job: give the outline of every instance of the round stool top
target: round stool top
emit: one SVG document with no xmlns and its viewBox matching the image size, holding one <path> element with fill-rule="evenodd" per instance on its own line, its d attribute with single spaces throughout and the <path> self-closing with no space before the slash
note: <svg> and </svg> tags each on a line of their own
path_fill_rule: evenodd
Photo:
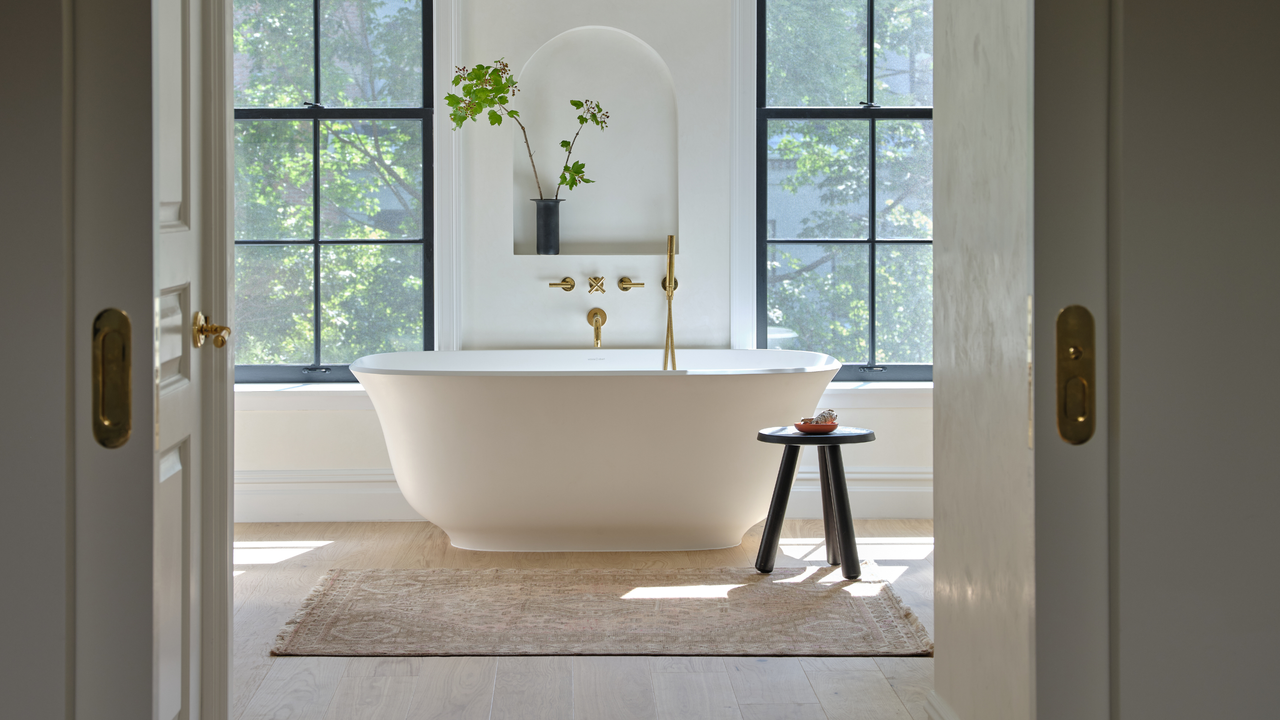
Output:
<svg viewBox="0 0 1280 720">
<path fill-rule="evenodd" d="M 873 430 L 848 426 L 838 427 L 830 433 L 822 434 L 809 434 L 803 433 L 791 426 L 767 428 L 760 430 L 757 439 L 762 442 L 790 445 L 811 445 L 820 446 L 870 442 L 876 440 Z"/>
</svg>

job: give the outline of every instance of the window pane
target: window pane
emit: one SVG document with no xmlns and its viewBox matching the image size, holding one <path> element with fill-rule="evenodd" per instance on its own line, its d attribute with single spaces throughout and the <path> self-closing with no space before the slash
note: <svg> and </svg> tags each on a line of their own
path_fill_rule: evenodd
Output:
<svg viewBox="0 0 1280 720">
<path fill-rule="evenodd" d="M 233 8 L 234 36 L 233 82 L 235 107 L 301 107 L 303 102 L 314 100 L 314 10 L 312 0 L 236 0 Z"/>
<path fill-rule="evenodd" d="M 867 5 L 865 0 L 766 0 L 766 106 L 856 106 L 867 99 L 866 30 Z"/>
<path fill-rule="evenodd" d="M 767 201 L 768 237 L 782 239 L 862 239 L 868 236 L 869 123 L 863 120 L 795 121 L 769 121 L 768 188 Z"/>
<path fill-rule="evenodd" d="M 253 246 L 237 245 L 236 250 L 236 310 L 233 335 L 237 364 L 311 364 L 314 356 L 313 311 L 313 246 Z"/>
<path fill-rule="evenodd" d="M 932 322 L 933 256 L 931 244 L 876 244 L 876 350 L 878 363 L 932 363 Z"/>
<path fill-rule="evenodd" d="M 884 106 L 931 106 L 933 102 L 933 0 L 875 0 L 875 30 L 876 38 L 875 75 L 875 103 Z"/>
<path fill-rule="evenodd" d="M 321 104 L 331 107 L 421 107 L 423 103 L 423 73 L 422 0 L 321 0 Z"/>
<path fill-rule="evenodd" d="M 878 121 L 876 125 L 877 145 L 877 239 L 932 239 L 933 155 L 932 121 Z"/>
<path fill-rule="evenodd" d="M 237 120 L 235 124 L 236 203 L 235 238 L 241 240 L 311 239 L 313 210 L 312 189 L 312 121 L 258 120 Z"/>
<path fill-rule="evenodd" d="M 769 347 L 783 347 L 827 353 L 844 362 L 866 364 L 868 357 L 868 249 L 867 245 L 769 244 L 768 252 L 766 310 L 770 336 Z"/>
<path fill-rule="evenodd" d="M 367 120 L 322 122 L 321 127 L 321 237 L 327 239 L 404 239 L 424 237 L 422 216 L 423 176 L 422 122 L 417 120 L 368 121 Z"/>
<path fill-rule="evenodd" d="M 423 246 L 418 244 L 362 245 L 322 246 L 321 273 L 322 321 L 322 364 L 349 363 L 364 355 L 379 353 L 423 349 L 424 279 Z"/>
</svg>

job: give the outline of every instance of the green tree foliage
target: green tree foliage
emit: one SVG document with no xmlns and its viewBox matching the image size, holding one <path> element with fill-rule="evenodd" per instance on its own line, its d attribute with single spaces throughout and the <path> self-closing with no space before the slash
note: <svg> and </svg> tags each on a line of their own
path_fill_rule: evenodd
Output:
<svg viewBox="0 0 1280 720">
<path fill-rule="evenodd" d="M 776 226 L 771 239 L 859 239 L 868 237 L 873 211 L 877 240 L 923 240 L 932 239 L 932 130 L 930 120 L 878 120 L 873 148 L 869 120 L 771 120 L 769 124 L 769 216 Z M 855 106 L 868 101 L 867 3 L 850 0 L 767 0 L 766 98 L 771 106 Z M 825 352 L 847 362 L 867 363 L 870 315 L 869 252 L 865 245 L 770 243 L 767 261 L 767 323 L 796 333 L 794 347 Z M 875 258 L 876 358 L 877 363 L 932 363 L 932 252 L 929 244 L 878 244 Z M 876 1 L 874 101 L 880 105 L 928 105 L 932 103 L 932 0 L 880 0 Z M 870 208 L 870 165 L 876 163 L 876 208 Z"/>
<path fill-rule="evenodd" d="M 314 360 L 315 304 L 313 280 L 316 260 L 313 239 L 366 241 L 355 245 L 320 245 L 320 321 L 323 363 L 347 363 L 364 354 L 423 348 L 424 262 L 422 245 L 366 242 L 424 238 L 423 123 L 418 119 L 378 120 L 241 120 L 236 123 L 236 239 L 242 241 L 280 241 L 285 244 L 237 246 L 236 354 L 239 364 L 309 364 Z M 313 3 L 309 0 L 238 0 L 234 7 L 235 93 L 237 107 L 297 108 L 312 102 L 328 107 L 418 108 L 423 105 L 422 4 L 420 0 L 321 0 L 320 97 L 315 95 Z M 315 145 L 319 144 L 319 188 L 314 181 Z"/>
</svg>

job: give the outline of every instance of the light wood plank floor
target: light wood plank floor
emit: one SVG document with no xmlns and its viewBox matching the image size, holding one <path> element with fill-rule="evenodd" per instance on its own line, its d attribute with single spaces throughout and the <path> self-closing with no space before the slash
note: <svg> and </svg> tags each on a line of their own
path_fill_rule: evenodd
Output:
<svg viewBox="0 0 1280 720">
<path fill-rule="evenodd" d="M 233 719 L 497 720 L 501 718 L 601 720 L 844 720 L 848 718 L 927 720 L 922 702 L 933 683 L 933 660 L 926 658 L 472 657 L 430 658 L 273 658 L 267 655 L 276 635 L 322 574 L 331 568 L 614 568 L 751 567 L 758 549 L 761 525 L 750 530 L 739 547 L 715 551 L 631 553 L 487 553 L 454 549 L 438 526 L 423 523 L 310 523 L 242 524 L 236 525 L 234 700 Z M 932 521 L 872 519 L 855 521 L 861 558 L 875 560 L 901 596 L 933 633 Z M 825 565 L 821 520 L 787 520 L 776 566 Z"/>
</svg>

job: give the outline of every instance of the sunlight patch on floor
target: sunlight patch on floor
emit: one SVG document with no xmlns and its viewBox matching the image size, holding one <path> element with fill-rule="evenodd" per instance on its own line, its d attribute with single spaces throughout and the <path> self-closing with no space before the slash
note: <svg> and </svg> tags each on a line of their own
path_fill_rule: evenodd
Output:
<svg viewBox="0 0 1280 720">
<path fill-rule="evenodd" d="M 744 586 L 744 584 L 729 585 L 672 586 L 660 587 L 638 587 L 624 595 L 620 599 L 676 599 L 680 598 L 703 599 L 726 599 L 730 590 Z"/>
<path fill-rule="evenodd" d="M 872 597 L 881 593 L 886 584 L 878 582 L 855 582 L 843 588 L 846 592 L 855 597 Z"/>
<path fill-rule="evenodd" d="M 274 564 L 298 556 L 316 548 L 330 544 L 334 541 L 238 541 L 233 543 L 233 565 L 245 565 Z"/>
<path fill-rule="evenodd" d="M 794 577 L 777 579 L 774 583 L 798 583 L 807 579 L 816 573 L 822 568 L 816 565 L 812 565 L 804 568 L 800 574 Z M 785 569 L 779 568 L 774 570 L 776 573 Z"/>
</svg>

